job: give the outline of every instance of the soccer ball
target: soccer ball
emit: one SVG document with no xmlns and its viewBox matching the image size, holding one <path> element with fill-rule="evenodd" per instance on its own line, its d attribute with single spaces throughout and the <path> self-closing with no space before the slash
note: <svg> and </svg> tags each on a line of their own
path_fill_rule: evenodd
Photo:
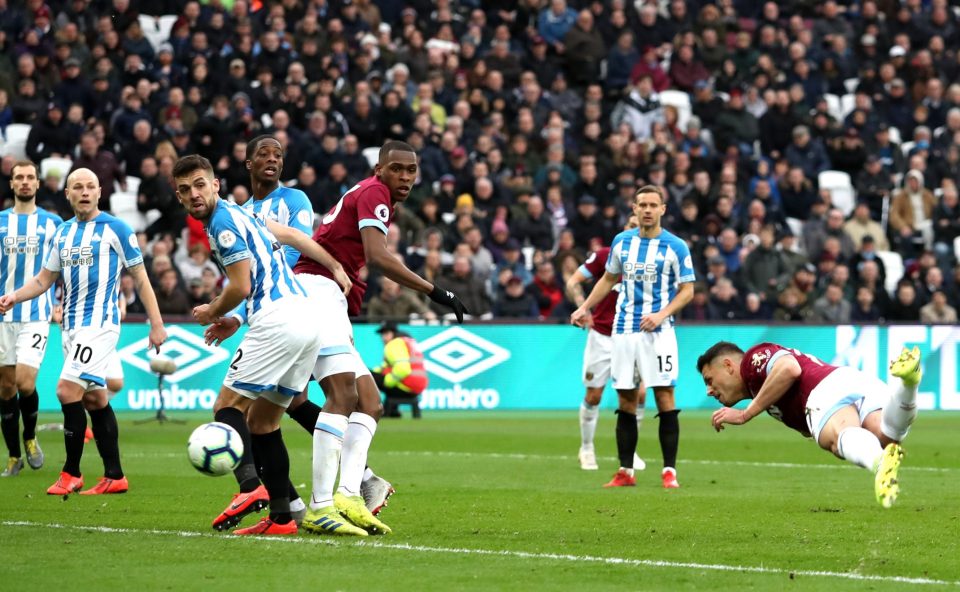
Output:
<svg viewBox="0 0 960 592">
<path fill-rule="evenodd" d="M 188 452 L 189 460 L 198 471 L 210 476 L 219 476 L 229 473 L 239 464 L 244 451 L 244 445 L 238 432 L 226 423 L 212 422 L 201 425 L 193 431 L 188 440 Z"/>
</svg>

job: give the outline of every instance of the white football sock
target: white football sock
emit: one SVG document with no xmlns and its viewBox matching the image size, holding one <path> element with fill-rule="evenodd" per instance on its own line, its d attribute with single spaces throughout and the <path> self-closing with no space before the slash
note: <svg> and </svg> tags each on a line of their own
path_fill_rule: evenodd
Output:
<svg viewBox="0 0 960 592">
<path fill-rule="evenodd" d="M 629 476 L 634 476 L 634 468 L 632 468 L 620 467 L 620 471 L 626 472 Z"/>
<path fill-rule="evenodd" d="M 877 437 L 871 432 L 861 427 L 847 427 L 840 432 L 837 445 L 839 454 L 842 458 L 874 472 L 883 454 L 883 449 Z"/>
<path fill-rule="evenodd" d="M 593 448 L 596 429 L 598 421 L 599 410 L 597 405 L 590 405 L 584 402 L 581 405 L 579 413 L 581 437 L 581 447 L 588 448 Z"/>
<path fill-rule="evenodd" d="M 899 442 L 904 439 L 917 415 L 916 400 L 917 385 L 908 386 L 901 381 L 899 385 L 893 389 L 890 399 L 881 411 L 881 430 L 884 435 Z"/>
<path fill-rule="evenodd" d="M 371 416 L 358 412 L 353 412 L 350 416 L 343 443 L 343 451 L 340 466 L 340 480 L 337 492 L 347 496 L 355 496 L 360 495 L 360 487 L 369 449 L 377 427 L 377 422 Z"/>
<path fill-rule="evenodd" d="M 641 423 L 644 417 L 645 412 L 645 408 L 639 405 L 636 411 L 636 420 L 638 429 L 638 433 L 641 426 Z"/>
<path fill-rule="evenodd" d="M 312 481 L 313 489 L 310 508 L 314 510 L 333 505 L 333 493 L 338 471 L 345 433 L 348 426 L 348 419 L 343 415 L 321 412 L 318 417 L 313 437 L 313 466 Z"/>
<path fill-rule="evenodd" d="M 301 497 L 297 499 L 290 502 L 290 512 L 297 512 L 305 510 L 306 507 Z"/>
<path fill-rule="evenodd" d="M 372 470 L 368 467 L 367 466 L 364 471 L 362 479 L 363 483 L 374 477 L 375 475 Z"/>
</svg>

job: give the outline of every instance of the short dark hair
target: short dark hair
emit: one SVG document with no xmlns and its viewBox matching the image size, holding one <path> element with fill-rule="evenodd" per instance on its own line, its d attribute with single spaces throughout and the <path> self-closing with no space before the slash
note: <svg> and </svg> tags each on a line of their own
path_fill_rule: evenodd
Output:
<svg viewBox="0 0 960 592">
<path fill-rule="evenodd" d="M 394 151 L 409 152 L 416 154 L 416 150 L 409 144 L 405 142 L 396 140 L 391 140 L 384 143 L 379 152 L 378 159 L 379 164 L 384 164 L 390 153 Z"/>
<path fill-rule="evenodd" d="M 659 196 L 662 203 L 666 203 L 666 197 L 664 192 L 659 186 L 653 185 L 645 185 L 637 190 L 634 197 L 636 198 L 645 193 L 653 193 Z"/>
<path fill-rule="evenodd" d="M 214 171 L 213 167 L 208 159 L 198 154 L 184 156 L 176 161 L 172 173 L 174 178 L 181 178 L 197 170 L 213 173 Z"/>
<path fill-rule="evenodd" d="M 696 366 L 698 373 L 702 373 L 703 368 L 711 363 L 717 358 L 721 356 L 738 354 L 742 356 L 744 353 L 742 349 L 734 343 L 726 341 L 719 341 L 708 349 L 698 358 Z"/>
<path fill-rule="evenodd" d="M 245 156 L 246 160 L 251 160 L 260 142 L 269 139 L 279 142 L 279 141 L 275 136 L 268 134 L 264 134 L 253 138 L 247 143 Z"/>
<path fill-rule="evenodd" d="M 14 169 L 22 167 L 33 167 L 36 175 L 39 180 L 40 174 L 40 169 L 38 165 L 32 161 L 27 159 L 17 161 L 11 168 L 11 176 Z"/>
</svg>

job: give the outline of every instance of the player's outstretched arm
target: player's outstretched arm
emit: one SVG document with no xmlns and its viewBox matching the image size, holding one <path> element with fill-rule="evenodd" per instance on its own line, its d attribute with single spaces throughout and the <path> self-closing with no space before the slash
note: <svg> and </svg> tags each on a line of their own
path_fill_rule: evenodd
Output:
<svg viewBox="0 0 960 592">
<path fill-rule="evenodd" d="M 438 287 L 425 280 L 410 270 L 396 257 L 387 250 L 386 235 L 376 227 L 367 227 L 360 230 L 367 264 L 379 268 L 384 275 L 401 285 L 427 295 L 433 302 L 452 308 L 459 324 L 463 322 L 463 316 L 470 313 L 456 295 L 451 292 Z"/>
<path fill-rule="evenodd" d="M 4 314 L 14 307 L 18 303 L 31 300 L 44 293 L 53 285 L 59 276 L 59 272 L 55 272 L 43 267 L 38 274 L 26 282 L 20 289 L 16 290 L 12 293 L 0 296 L 0 314 Z"/>
<path fill-rule="evenodd" d="M 783 396 L 800 377 L 802 370 L 794 355 L 783 355 L 774 362 L 758 394 L 745 409 L 741 410 L 725 407 L 715 412 L 712 418 L 712 425 L 718 431 L 722 430 L 724 424 L 741 425 L 749 421 L 766 410 Z"/>
<path fill-rule="evenodd" d="M 201 325 L 205 325 L 217 322 L 221 317 L 234 309 L 248 297 L 252 288 L 250 274 L 250 259 L 241 259 L 225 267 L 228 282 L 220 295 L 215 298 L 208 304 L 198 306 L 194 308 L 193 313 L 194 317 Z"/>
<path fill-rule="evenodd" d="M 590 310 L 606 297 L 614 287 L 620 280 L 619 276 L 612 274 L 608 271 L 605 271 L 588 296 L 571 316 L 571 322 L 578 326 L 582 326 L 589 318 Z"/>
<path fill-rule="evenodd" d="M 160 346 L 167 340 L 167 333 L 164 327 L 156 297 L 143 264 L 131 266 L 128 270 L 133 278 L 137 292 L 143 304 L 150 323 L 149 343 L 159 354 Z"/>
<path fill-rule="evenodd" d="M 578 268 L 566 281 L 565 286 L 567 297 L 578 307 L 582 305 L 585 300 L 580 285 L 588 279 Z"/>
<path fill-rule="evenodd" d="M 352 282 L 346 274 L 341 264 L 337 261 L 320 245 L 308 235 L 298 229 L 282 225 L 272 220 L 267 219 L 266 224 L 271 233 L 282 243 L 293 247 L 303 254 L 324 266 L 334 274 L 335 281 L 340 285 L 345 295 L 349 293 L 352 287 Z"/>
</svg>

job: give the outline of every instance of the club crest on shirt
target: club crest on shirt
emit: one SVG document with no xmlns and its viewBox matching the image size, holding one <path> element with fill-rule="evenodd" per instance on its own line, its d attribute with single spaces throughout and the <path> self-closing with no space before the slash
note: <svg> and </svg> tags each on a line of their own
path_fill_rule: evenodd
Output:
<svg viewBox="0 0 960 592">
<path fill-rule="evenodd" d="M 763 366 L 769 357 L 769 353 L 766 349 L 762 352 L 755 352 L 751 358 L 751 362 L 754 367 L 759 368 Z"/>
<path fill-rule="evenodd" d="M 594 377 L 594 373 L 592 372 L 587 372 L 585 375 L 585 379 L 588 381 L 592 380 Z"/>
</svg>

